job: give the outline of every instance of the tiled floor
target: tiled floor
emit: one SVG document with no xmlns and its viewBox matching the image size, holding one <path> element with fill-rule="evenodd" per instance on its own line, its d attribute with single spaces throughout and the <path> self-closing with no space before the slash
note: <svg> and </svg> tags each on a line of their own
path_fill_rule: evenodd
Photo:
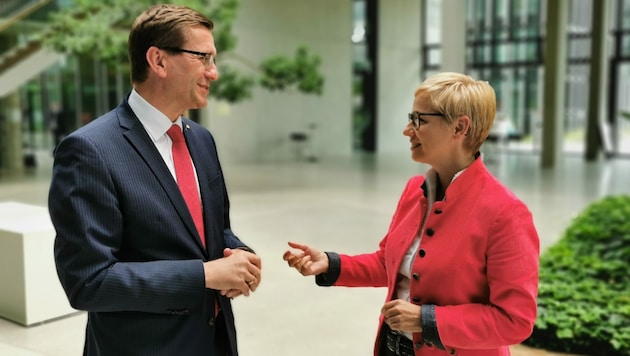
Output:
<svg viewBox="0 0 630 356">
<path fill-rule="evenodd" d="M 300 162 L 269 164 L 236 165 L 223 163 L 232 205 L 232 222 L 235 232 L 255 249 L 263 260 L 263 279 L 259 290 L 249 297 L 240 297 L 234 301 L 240 353 L 244 356 L 300 355 L 304 356 L 327 355 L 362 356 L 371 354 L 379 310 L 386 290 L 379 289 L 320 288 L 315 286 L 312 278 L 305 278 L 286 267 L 281 257 L 288 240 L 308 243 L 322 249 L 353 253 L 373 251 L 385 232 L 399 196 L 407 179 L 412 175 L 424 172 L 426 167 L 412 162 L 408 157 L 372 156 L 357 156 L 347 159 L 330 159 L 312 163 Z M 500 155 L 487 163 L 491 170 L 528 204 L 533 213 L 543 249 L 553 243 L 574 216 L 589 203 L 607 194 L 630 193 L 630 160 L 613 160 L 587 164 L 579 157 L 567 157 L 552 170 L 541 170 L 536 156 L 523 154 Z M 0 318 L 0 356 L 64 356 L 81 355 L 86 314 L 79 314 L 27 328 Z M 20 176 L 0 176 L 0 201 L 16 201 L 45 206 L 51 163 L 47 154 L 40 154 L 36 171 Z"/>
</svg>

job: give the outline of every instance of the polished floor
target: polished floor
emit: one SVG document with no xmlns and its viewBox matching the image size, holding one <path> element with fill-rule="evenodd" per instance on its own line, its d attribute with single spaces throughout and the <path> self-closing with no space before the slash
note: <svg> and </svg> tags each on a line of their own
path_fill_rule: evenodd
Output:
<svg viewBox="0 0 630 356">
<path fill-rule="evenodd" d="M 299 355 L 303 356 L 326 355 L 363 356 L 371 354 L 379 310 L 385 294 L 385 289 L 319 288 L 311 278 L 305 278 L 287 267 L 281 257 L 289 240 L 307 243 L 322 249 L 350 253 L 372 252 L 385 232 L 407 178 L 425 171 L 426 167 L 413 162 L 406 156 L 357 156 L 349 158 L 287 163 L 239 165 L 223 163 L 232 205 L 232 225 L 236 233 L 256 250 L 263 260 L 263 279 L 258 291 L 249 297 L 241 297 L 234 300 L 240 354 L 246 356 Z M 554 243 L 572 218 L 588 204 L 608 194 L 630 194 L 630 160 L 617 159 L 586 163 L 578 156 L 565 157 L 553 170 L 541 170 L 537 157 L 530 154 L 496 154 L 485 160 L 491 171 L 518 195 L 532 210 L 543 249 Z M 25 328 L 6 319 L 0 319 L 0 356 L 64 356 L 81 355 L 86 314 L 80 312 L 71 316 Z M 0 176 L 0 201 L 16 201 L 45 206 L 51 165 L 49 154 L 39 153 L 37 168 L 24 174 Z"/>
</svg>

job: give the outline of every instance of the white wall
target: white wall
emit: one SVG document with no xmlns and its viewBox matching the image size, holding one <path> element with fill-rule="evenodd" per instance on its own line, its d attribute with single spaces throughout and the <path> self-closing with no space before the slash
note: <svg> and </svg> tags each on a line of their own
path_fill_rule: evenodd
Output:
<svg viewBox="0 0 630 356">
<path fill-rule="evenodd" d="M 408 120 L 407 114 L 411 111 L 414 97 L 414 92 L 420 83 L 421 48 L 420 27 L 420 1 L 398 0 L 379 0 L 378 19 L 380 26 L 378 45 L 379 43 L 378 104 L 377 149 L 379 153 L 409 152 L 409 146 L 408 139 L 401 134 Z"/>
<path fill-rule="evenodd" d="M 293 143 L 289 139 L 289 134 L 294 131 L 308 131 L 308 124 L 315 123 L 316 127 L 311 141 L 312 153 L 320 158 L 325 157 L 350 155 L 352 148 L 351 121 L 351 86 L 352 70 L 351 53 L 352 11 L 351 0 L 251 0 L 242 2 L 234 28 L 239 41 L 236 53 L 257 62 L 271 55 L 282 54 L 293 56 L 296 48 L 303 44 L 322 57 L 321 71 L 325 77 L 324 94 L 319 96 L 282 92 L 271 93 L 260 88 L 255 89 L 252 99 L 233 105 L 211 100 L 204 113 L 203 122 L 215 136 L 222 162 L 262 162 L 294 159 Z"/>
</svg>

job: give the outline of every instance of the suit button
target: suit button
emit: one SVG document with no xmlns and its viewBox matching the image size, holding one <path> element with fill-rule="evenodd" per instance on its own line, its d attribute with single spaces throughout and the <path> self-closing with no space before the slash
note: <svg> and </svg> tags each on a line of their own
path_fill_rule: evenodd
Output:
<svg viewBox="0 0 630 356">
<path fill-rule="evenodd" d="M 449 354 L 451 355 L 455 355 L 456 354 L 456 350 L 454 349 L 450 349 Z"/>
<path fill-rule="evenodd" d="M 418 303 L 420 302 L 420 298 L 418 297 L 413 297 L 412 300 L 414 303 Z"/>
<path fill-rule="evenodd" d="M 425 342 L 425 346 L 429 347 L 429 348 L 433 347 L 433 344 L 430 342 Z"/>
<path fill-rule="evenodd" d="M 426 234 L 429 236 L 433 236 L 434 234 L 434 230 L 432 228 L 428 228 L 426 231 Z"/>
<path fill-rule="evenodd" d="M 421 344 L 423 343 L 415 343 L 414 346 L 415 349 L 421 349 L 423 345 Z"/>
<path fill-rule="evenodd" d="M 442 212 L 442 210 L 440 209 L 435 209 L 434 212 L 436 214 L 441 214 Z"/>
<path fill-rule="evenodd" d="M 419 252 L 419 256 L 421 257 L 425 257 L 426 253 L 424 249 L 420 249 Z"/>
<path fill-rule="evenodd" d="M 415 273 L 413 273 L 412 276 L 414 280 L 418 281 L 420 279 L 419 274 Z"/>
<path fill-rule="evenodd" d="M 208 325 L 212 327 L 213 326 L 215 325 L 216 319 L 214 316 L 208 319 Z"/>
</svg>

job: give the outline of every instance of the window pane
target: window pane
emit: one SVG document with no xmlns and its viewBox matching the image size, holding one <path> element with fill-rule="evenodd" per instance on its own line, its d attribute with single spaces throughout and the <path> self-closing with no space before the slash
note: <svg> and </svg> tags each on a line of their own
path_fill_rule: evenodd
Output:
<svg viewBox="0 0 630 356">
<path fill-rule="evenodd" d="M 426 26 L 424 27 L 426 32 L 426 45 L 435 44 L 440 44 L 442 39 L 441 32 L 442 5 L 440 0 L 428 0 L 426 6 L 426 14 L 425 16 Z"/>
</svg>

